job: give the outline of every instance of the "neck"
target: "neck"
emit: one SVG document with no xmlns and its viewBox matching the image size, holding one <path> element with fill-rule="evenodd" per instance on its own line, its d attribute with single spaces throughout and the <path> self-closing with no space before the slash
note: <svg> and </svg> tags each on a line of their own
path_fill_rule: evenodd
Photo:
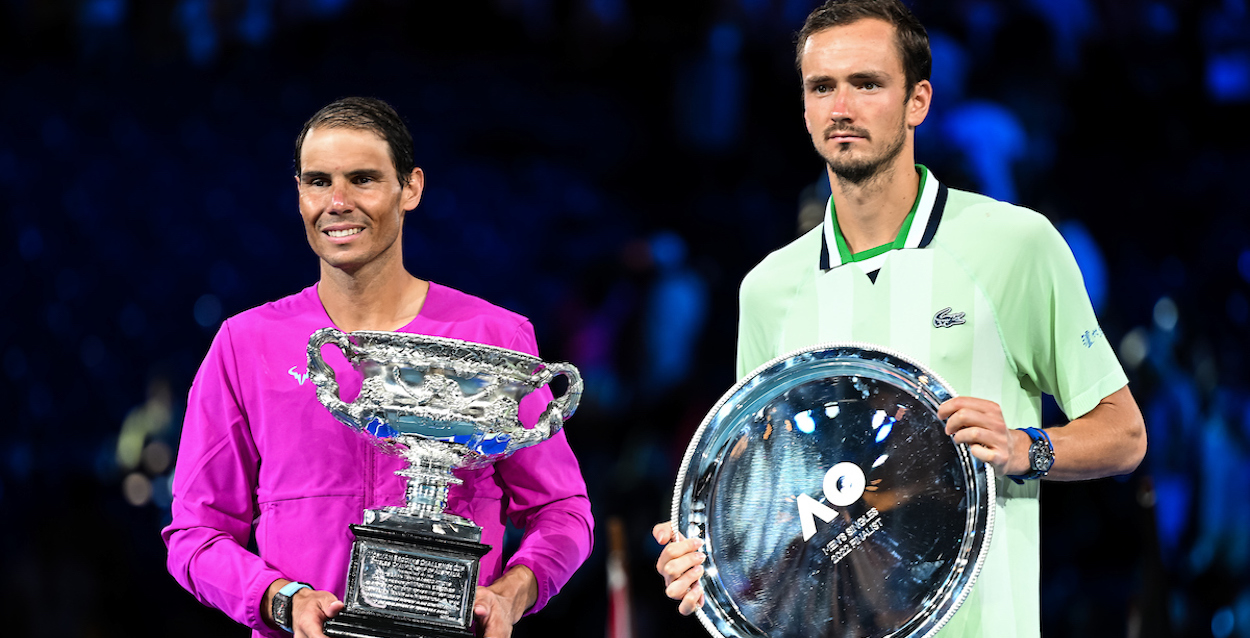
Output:
<svg viewBox="0 0 1250 638">
<path fill-rule="evenodd" d="M 408 324 L 419 314 L 429 288 L 428 282 L 414 277 L 400 266 L 367 272 L 367 267 L 354 272 L 349 272 L 330 266 L 323 261 L 321 265 L 321 276 L 318 288 L 318 295 L 327 313 L 336 326 L 347 333 L 362 330 L 396 330 Z"/>
<path fill-rule="evenodd" d="M 919 176 L 914 167 L 914 160 L 909 157 L 904 161 L 893 162 L 865 181 L 857 184 L 843 181 L 830 171 L 829 175 L 838 225 L 852 253 L 858 253 L 894 241 L 903 223 L 913 206 L 919 190 Z"/>
</svg>

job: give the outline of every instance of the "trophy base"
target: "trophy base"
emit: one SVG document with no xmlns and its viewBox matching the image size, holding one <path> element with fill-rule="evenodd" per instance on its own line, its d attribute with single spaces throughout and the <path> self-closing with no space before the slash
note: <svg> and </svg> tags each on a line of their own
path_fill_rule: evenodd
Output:
<svg viewBox="0 0 1250 638">
<path fill-rule="evenodd" d="M 468 630 L 448 630 L 412 623 L 408 623 L 390 619 L 354 614 L 345 611 L 325 623 L 323 631 L 328 638 L 369 638 L 392 637 L 417 638 L 475 638 L 475 632 Z"/>
<path fill-rule="evenodd" d="M 345 599 L 346 608 L 325 624 L 324 633 L 331 638 L 388 638 L 402 636 L 425 638 L 472 638 L 472 614 L 479 569 L 478 561 L 491 547 L 470 538 L 475 530 L 462 530 L 460 535 L 369 525 L 351 525 L 355 537 Z"/>
</svg>

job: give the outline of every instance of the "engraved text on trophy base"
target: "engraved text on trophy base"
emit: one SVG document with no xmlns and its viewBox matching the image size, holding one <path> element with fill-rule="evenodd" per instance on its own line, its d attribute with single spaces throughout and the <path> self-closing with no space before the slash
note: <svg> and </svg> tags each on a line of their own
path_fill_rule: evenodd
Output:
<svg viewBox="0 0 1250 638">
<path fill-rule="evenodd" d="M 359 576 L 360 598 L 363 605 L 377 609 L 413 615 L 427 621 L 456 626 L 465 626 L 465 609 L 475 583 L 466 582 L 471 573 L 471 561 L 398 550 L 367 542 L 362 544 Z"/>
</svg>

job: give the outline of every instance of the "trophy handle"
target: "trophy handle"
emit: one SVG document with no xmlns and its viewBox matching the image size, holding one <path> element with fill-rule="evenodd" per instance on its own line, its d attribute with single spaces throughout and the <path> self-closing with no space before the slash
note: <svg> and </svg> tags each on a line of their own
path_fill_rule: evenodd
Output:
<svg viewBox="0 0 1250 638">
<path fill-rule="evenodd" d="M 553 435 L 561 429 L 564 421 L 571 417 L 577 409 L 583 390 L 583 381 L 577 368 L 567 363 L 553 363 L 547 364 L 543 372 L 545 379 L 541 385 L 547 384 L 557 376 L 563 375 L 568 378 L 568 388 L 564 394 L 550 403 L 539 419 L 535 429 L 546 425 L 549 429 L 544 438 Z"/>
<path fill-rule="evenodd" d="M 332 344 L 340 348 L 350 361 L 356 350 L 355 345 L 350 341 L 347 334 L 334 328 L 327 327 L 316 331 L 310 338 L 307 352 L 309 361 L 309 374 L 317 387 L 318 397 L 325 406 L 337 415 L 351 415 L 349 405 L 340 398 L 340 390 L 333 369 L 325 363 L 321 351 L 323 345 Z M 354 424 L 359 429 L 361 424 Z"/>
</svg>

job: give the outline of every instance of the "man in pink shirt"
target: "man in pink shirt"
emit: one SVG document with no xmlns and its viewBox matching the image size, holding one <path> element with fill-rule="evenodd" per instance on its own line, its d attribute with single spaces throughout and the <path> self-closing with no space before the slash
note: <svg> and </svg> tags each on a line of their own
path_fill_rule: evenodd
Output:
<svg viewBox="0 0 1250 638">
<path fill-rule="evenodd" d="M 295 145 L 299 206 L 310 245 L 321 261 L 319 282 L 301 292 L 232 317 L 222 324 L 190 390 L 174 485 L 173 520 L 162 533 L 169 551 L 168 568 L 177 581 L 203 603 L 218 608 L 260 636 L 286 636 L 273 617 L 273 598 L 291 582 L 311 584 L 290 594 L 290 629 L 296 636 L 323 637 L 322 624 L 341 610 L 353 537 L 348 524 L 361 523 L 363 510 L 404 503 L 404 480 L 394 474 L 405 462 L 380 451 L 363 436 L 337 421 L 318 401 L 308 377 L 306 351 L 310 334 L 319 329 L 403 331 L 479 342 L 538 355 L 533 328 L 525 318 L 458 291 L 414 277 L 402 265 L 403 218 L 420 201 L 425 176 L 414 164 L 412 138 L 395 111 L 379 100 L 347 97 L 323 108 L 307 122 Z M 522 615 L 540 610 L 590 554 L 593 522 L 580 469 L 562 431 L 545 442 L 522 450 L 489 468 L 456 474 L 465 481 L 449 491 L 448 511 L 475 521 L 491 551 L 482 559 L 474 613 L 486 636 L 504 638 Z M 542 388 L 521 401 L 521 423 L 531 428 L 552 395 Z M 501 552 L 506 516 L 525 532 L 518 549 L 506 562 Z M 344 398 L 359 390 L 360 375 L 338 373 Z"/>
</svg>

